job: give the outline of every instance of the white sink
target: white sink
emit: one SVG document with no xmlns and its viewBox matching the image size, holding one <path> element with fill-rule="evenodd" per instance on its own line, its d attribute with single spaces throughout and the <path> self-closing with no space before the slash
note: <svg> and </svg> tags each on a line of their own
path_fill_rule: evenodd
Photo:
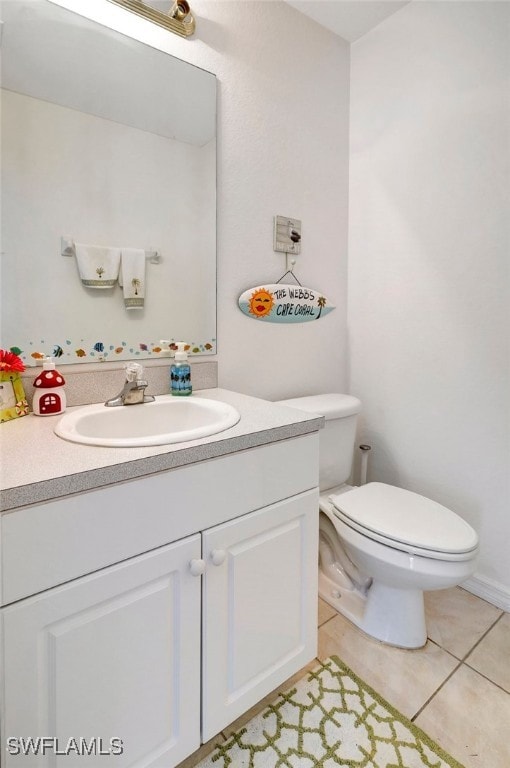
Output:
<svg viewBox="0 0 510 768">
<path fill-rule="evenodd" d="M 74 442 L 90 445 L 113 447 L 130 447 L 163 445 L 198 439 L 218 433 L 231 427 L 239 421 L 240 415 L 236 409 L 223 402 L 196 397 L 179 398 L 169 395 L 165 395 L 156 398 L 154 402 L 136 405 L 109 407 L 99 404 L 82 407 L 74 411 L 66 413 L 58 422 L 54 430 L 59 437 Z"/>
</svg>

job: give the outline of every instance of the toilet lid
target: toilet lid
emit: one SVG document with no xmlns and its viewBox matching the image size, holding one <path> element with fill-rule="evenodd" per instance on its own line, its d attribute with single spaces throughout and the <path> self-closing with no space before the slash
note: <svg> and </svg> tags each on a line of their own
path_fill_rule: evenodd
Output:
<svg viewBox="0 0 510 768">
<path fill-rule="evenodd" d="M 460 553 L 472 551 L 478 544 L 478 536 L 471 526 L 451 510 L 427 498 L 413 492 L 382 483 L 372 482 L 344 493 L 330 496 L 331 501 L 347 520 L 351 520 L 359 528 L 363 528 L 366 535 L 376 534 L 394 542 L 427 550 L 446 553 Z"/>
</svg>

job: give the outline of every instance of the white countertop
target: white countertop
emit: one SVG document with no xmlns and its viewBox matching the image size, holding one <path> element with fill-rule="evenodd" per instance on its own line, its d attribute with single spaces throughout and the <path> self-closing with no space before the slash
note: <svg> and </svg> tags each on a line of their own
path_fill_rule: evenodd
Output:
<svg viewBox="0 0 510 768">
<path fill-rule="evenodd" d="M 223 401 L 235 407 L 241 415 L 240 421 L 232 428 L 206 438 L 170 445 L 134 448 L 111 448 L 81 445 L 66 441 L 56 436 L 52 430 L 61 416 L 38 417 L 31 414 L 0 425 L 0 446 L 1 450 L 0 485 L 1 491 L 0 512 L 8 512 L 25 505 L 41 502 L 75 493 L 221 456 L 265 444 L 317 431 L 323 424 L 323 417 L 223 389 L 205 389 L 191 395 Z"/>
</svg>

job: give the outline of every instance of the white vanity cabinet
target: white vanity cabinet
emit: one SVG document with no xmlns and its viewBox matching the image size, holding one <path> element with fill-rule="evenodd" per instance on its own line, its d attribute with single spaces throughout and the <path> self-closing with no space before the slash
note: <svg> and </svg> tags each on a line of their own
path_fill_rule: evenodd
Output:
<svg viewBox="0 0 510 768">
<path fill-rule="evenodd" d="M 171 768 L 316 656 L 317 537 L 318 533 L 317 435 L 313 433 L 142 479 L 16 511 L 2 517 L 3 602 L 10 602 L 1 611 L 4 678 L 2 748 L 6 767 L 73 765 L 72 758 L 55 755 L 52 747 L 37 758 L 10 754 L 13 738 L 55 736 L 64 750 L 70 738 L 92 740 L 108 751 L 111 738 L 123 740 L 124 754 L 75 758 L 82 765 L 143 766 L 147 768 Z M 140 553 L 156 530 L 159 545 Z M 60 563 L 47 562 L 48 554 L 57 557 L 61 546 Z M 33 594 L 38 572 L 43 591 Z M 104 566 L 108 551 L 118 562 Z"/>
<path fill-rule="evenodd" d="M 114 765 L 173 766 L 200 745 L 200 579 L 191 575 L 188 563 L 201 555 L 200 535 L 193 537 L 48 591 L 4 609 L 3 622 L 4 684 L 4 757 L 6 767 L 69 765 Z M 110 738 L 119 738 L 123 741 L 124 755 L 83 757 L 55 756 L 51 744 L 45 757 L 9 755 L 9 737 L 58 737 L 60 750 L 65 751 L 69 738 L 102 739 L 102 750 L 110 750 Z"/>
<path fill-rule="evenodd" d="M 281 502 L 207 531 L 203 535 L 203 555 L 207 565 L 204 580 L 203 614 L 203 741 L 208 740 L 312 659 L 316 654 L 318 496 L 315 490 Z"/>
</svg>

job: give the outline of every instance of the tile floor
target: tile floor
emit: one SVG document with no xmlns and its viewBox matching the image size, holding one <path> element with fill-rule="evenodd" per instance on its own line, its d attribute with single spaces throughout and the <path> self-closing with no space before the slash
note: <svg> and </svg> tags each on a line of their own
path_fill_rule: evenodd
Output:
<svg viewBox="0 0 510 768">
<path fill-rule="evenodd" d="M 510 615 L 460 588 L 426 593 L 428 641 L 422 649 L 410 651 L 387 646 L 364 635 L 323 601 L 319 599 L 319 660 L 335 653 L 362 678 L 400 711 L 424 730 L 466 768 L 510 768 Z M 278 692 L 273 693 L 181 764 L 178 768 L 193 768 L 213 747 L 261 710 Z M 281 686 L 282 691 L 305 673 L 307 668 Z"/>
</svg>

